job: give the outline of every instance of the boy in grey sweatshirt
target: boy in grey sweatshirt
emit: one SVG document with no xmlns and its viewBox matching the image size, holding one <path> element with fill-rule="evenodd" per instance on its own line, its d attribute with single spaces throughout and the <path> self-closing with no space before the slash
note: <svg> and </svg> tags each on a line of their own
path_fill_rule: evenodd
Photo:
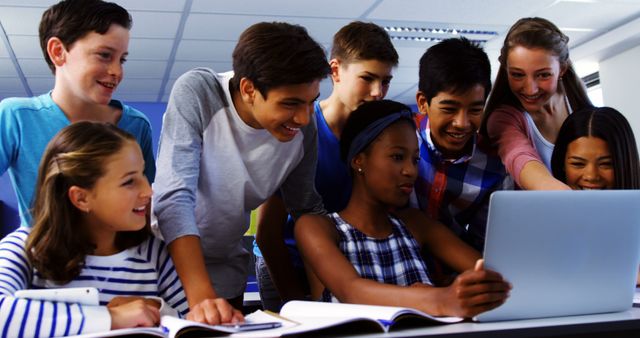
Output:
<svg viewBox="0 0 640 338">
<path fill-rule="evenodd" d="M 247 274 L 248 252 L 243 248 L 242 237 L 248 228 L 250 212 L 279 189 L 290 212 L 297 216 L 306 213 L 324 213 L 323 205 L 314 188 L 314 177 L 317 158 L 317 129 L 312 115 L 315 101 L 319 94 L 319 83 L 330 71 L 323 49 L 307 33 L 303 27 L 282 23 L 257 23 L 243 32 L 233 53 L 233 72 L 219 73 L 203 68 L 194 69 L 181 76 L 173 87 L 165 114 L 158 153 L 156 182 L 154 186 L 154 211 L 186 293 L 190 307 L 189 319 L 212 324 L 242 320 L 242 315 L 235 308 L 241 308 Z"/>
</svg>

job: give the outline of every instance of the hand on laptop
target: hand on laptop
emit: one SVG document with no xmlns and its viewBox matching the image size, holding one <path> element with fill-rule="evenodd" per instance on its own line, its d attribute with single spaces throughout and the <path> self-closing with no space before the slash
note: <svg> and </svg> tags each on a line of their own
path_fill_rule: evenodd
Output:
<svg viewBox="0 0 640 338">
<path fill-rule="evenodd" d="M 483 266 L 483 260 L 481 259 L 476 262 L 475 270 L 468 270 L 459 275 L 450 286 L 445 288 L 444 296 L 447 298 L 442 303 L 444 307 L 443 312 L 449 315 L 463 317 L 472 317 L 480 313 L 490 310 L 499 306 L 504 303 L 509 295 L 511 285 L 503 279 L 499 273 L 489 270 L 485 270 Z"/>
</svg>

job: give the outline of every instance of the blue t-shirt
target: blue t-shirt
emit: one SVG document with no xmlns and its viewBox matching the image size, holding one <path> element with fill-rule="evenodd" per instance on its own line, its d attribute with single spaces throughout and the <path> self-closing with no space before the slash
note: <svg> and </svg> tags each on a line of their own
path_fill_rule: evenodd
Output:
<svg viewBox="0 0 640 338">
<path fill-rule="evenodd" d="M 0 102 L 0 174 L 8 171 L 17 198 L 22 226 L 31 226 L 31 216 L 29 211 L 35 195 L 35 188 L 40 160 L 49 141 L 63 128 L 71 123 L 57 104 L 53 101 L 50 92 L 39 96 L 27 98 L 8 98 Z M 151 183 L 155 176 L 155 163 L 153 154 L 150 122 L 144 114 L 113 99 L 109 104 L 122 110 L 122 115 L 118 123 L 118 127 L 134 135 L 141 147 L 145 162 L 145 174 Z"/>
<path fill-rule="evenodd" d="M 320 106 L 319 101 L 315 101 L 314 108 L 318 131 L 318 161 L 316 169 L 315 183 L 315 187 L 317 191 L 322 198 L 325 208 L 329 213 L 343 210 L 346 206 L 350 198 L 352 187 L 352 182 L 347 165 L 340 159 L 340 145 L 339 140 L 332 132 L 325 119 Z M 302 262 L 297 249 L 293 233 L 294 220 L 289 215 L 284 231 L 285 242 L 291 254 L 295 266 L 302 267 Z M 262 257 L 261 253 L 256 243 L 254 241 L 254 255 Z"/>
</svg>

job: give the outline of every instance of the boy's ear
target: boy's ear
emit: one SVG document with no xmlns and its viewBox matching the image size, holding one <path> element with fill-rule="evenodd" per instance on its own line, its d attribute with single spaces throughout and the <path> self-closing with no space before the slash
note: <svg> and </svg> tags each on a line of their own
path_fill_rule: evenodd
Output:
<svg viewBox="0 0 640 338">
<path fill-rule="evenodd" d="M 429 103 L 424 93 L 420 91 L 417 91 L 416 96 L 416 101 L 419 112 L 423 115 L 428 115 L 429 113 Z"/>
<path fill-rule="evenodd" d="M 49 57 L 54 65 L 60 67 L 65 63 L 66 57 L 66 49 L 64 45 L 61 40 L 57 37 L 51 37 L 47 42 L 47 52 Z"/>
<path fill-rule="evenodd" d="M 90 204 L 89 193 L 86 189 L 79 187 L 74 185 L 69 188 L 68 192 L 68 196 L 72 204 L 81 211 L 85 212 L 89 212 L 91 208 Z"/>
<path fill-rule="evenodd" d="M 252 105 L 255 99 L 255 94 L 256 96 L 257 89 L 254 84 L 251 80 L 245 77 L 244 77 L 240 80 L 239 89 L 240 93 L 243 100 L 244 101 L 249 104 Z"/>
<path fill-rule="evenodd" d="M 333 82 L 335 83 L 340 81 L 340 62 L 338 59 L 334 58 L 329 61 L 329 63 L 331 71 L 331 77 Z"/>
</svg>

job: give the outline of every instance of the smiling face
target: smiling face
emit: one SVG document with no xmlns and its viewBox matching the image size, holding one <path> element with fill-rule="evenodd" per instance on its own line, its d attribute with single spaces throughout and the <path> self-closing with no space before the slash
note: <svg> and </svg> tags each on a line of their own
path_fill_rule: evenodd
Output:
<svg viewBox="0 0 640 338">
<path fill-rule="evenodd" d="M 548 103 L 553 95 L 557 94 L 558 88 L 558 81 L 564 72 L 559 61 L 559 58 L 548 51 L 540 48 L 530 49 L 520 46 L 516 46 L 509 51 L 507 59 L 507 72 L 509 85 L 512 92 L 518 99 L 526 111 L 533 113 L 540 111 L 542 107 Z"/>
<path fill-rule="evenodd" d="M 565 164 L 566 182 L 573 190 L 592 189 L 612 189 L 615 183 L 614 171 L 611 153 L 607 144 L 604 140 L 596 137 L 580 137 L 569 144 L 565 158 Z"/>
<path fill-rule="evenodd" d="M 419 159 L 419 152 L 417 138 L 415 131 L 408 122 L 398 121 L 388 127 L 369 145 L 368 150 L 360 153 L 353 160 L 356 176 L 362 173 L 364 188 L 372 198 L 377 200 L 386 205 L 398 207 L 403 206 L 407 203 L 417 176 L 417 166 Z M 357 172 L 359 168 L 363 169 L 361 173 Z"/>
<path fill-rule="evenodd" d="M 139 145 L 134 141 L 126 141 L 121 150 L 106 159 L 104 166 L 104 175 L 98 179 L 93 187 L 87 190 L 86 207 L 88 211 L 84 216 L 84 220 L 93 234 L 108 233 L 112 234 L 119 231 L 133 231 L 142 229 L 146 223 L 146 210 L 151 198 L 152 191 L 149 183 L 144 175 L 144 161 Z"/>
<path fill-rule="evenodd" d="M 464 93 L 440 92 L 428 102 L 427 98 L 419 91 L 417 98 L 418 107 L 421 113 L 428 115 L 430 127 L 430 135 L 437 148 L 446 158 L 457 158 L 463 155 L 468 143 L 473 137 L 481 124 L 485 99 L 485 89 L 482 85 L 477 84 Z"/>
<path fill-rule="evenodd" d="M 319 86 L 320 80 L 315 80 L 309 83 L 281 86 L 270 89 L 266 98 L 252 85 L 251 81 L 243 78 L 241 82 L 241 91 L 243 91 L 243 100 L 247 101 L 250 108 L 244 111 L 237 110 L 242 120 L 255 129 L 265 129 L 281 142 L 290 142 L 301 129 L 309 123 L 314 110 L 314 103 L 319 95 Z"/>
<path fill-rule="evenodd" d="M 116 24 L 112 24 L 108 31 L 104 34 L 99 34 L 95 32 L 90 32 L 76 41 L 69 47 L 60 45 L 59 49 L 50 48 L 50 56 L 56 67 L 56 85 L 54 90 L 62 91 L 64 95 L 91 104 L 108 104 L 113 94 L 123 77 L 124 72 L 123 65 L 128 54 L 129 30 Z M 53 44 L 60 41 L 53 37 Z"/>
<path fill-rule="evenodd" d="M 376 60 L 369 60 L 355 61 L 348 63 L 341 63 L 335 59 L 331 61 L 332 73 L 332 77 L 334 84 L 334 88 L 340 100 L 349 111 L 353 111 L 361 104 L 365 102 L 383 99 L 387 94 L 392 76 L 392 65 L 387 63 Z"/>
</svg>

